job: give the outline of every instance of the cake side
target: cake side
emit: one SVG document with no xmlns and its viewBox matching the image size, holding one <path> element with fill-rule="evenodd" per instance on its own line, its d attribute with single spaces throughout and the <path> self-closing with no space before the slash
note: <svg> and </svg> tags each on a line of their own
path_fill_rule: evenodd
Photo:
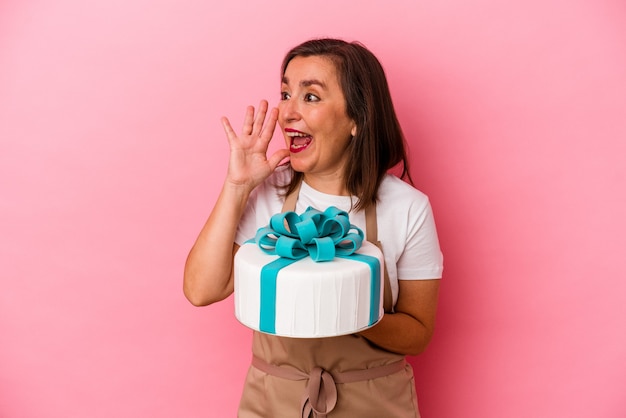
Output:
<svg viewBox="0 0 626 418">
<path fill-rule="evenodd" d="M 364 242 L 354 256 L 336 257 L 330 261 L 314 262 L 309 256 L 299 260 L 285 260 L 275 255 L 268 255 L 252 243 L 242 245 L 235 257 L 234 269 L 235 289 L 235 315 L 241 323 L 255 330 L 283 336 L 312 338 L 350 334 L 374 325 L 383 315 L 382 299 L 383 293 L 383 256 L 379 249 L 369 242 Z M 289 264 L 280 267 L 273 282 L 261 280 L 264 268 L 272 263 Z M 367 262 L 368 258 L 378 262 Z"/>
</svg>

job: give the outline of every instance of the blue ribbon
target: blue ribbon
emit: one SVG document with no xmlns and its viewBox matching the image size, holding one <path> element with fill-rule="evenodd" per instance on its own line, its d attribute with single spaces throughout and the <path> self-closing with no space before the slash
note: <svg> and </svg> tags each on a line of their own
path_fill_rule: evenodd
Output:
<svg viewBox="0 0 626 418">
<path fill-rule="evenodd" d="M 377 322 L 380 302 L 380 261 L 374 257 L 355 253 L 361 246 L 364 235 L 361 229 L 351 224 L 347 213 L 335 207 L 329 207 L 323 212 L 309 206 L 303 214 L 298 215 L 294 212 L 286 212 L 273 215 L 268 226 L 259 228 L 254 240 L 262 251 L 270 255 L 277 255 L 281 257 L 264 266 L 261 271 L 261 305 L 259 329 L 264 332 L 275 334 L 276 303 L 276 289 L 277 275 L 281 269 L 309 255 L 314 262 L 329 261 L 336 257 L 351 259 L 367 263 L 370 268 L 371 279 L 370 322 L 370 326 Z"/>
</svg>

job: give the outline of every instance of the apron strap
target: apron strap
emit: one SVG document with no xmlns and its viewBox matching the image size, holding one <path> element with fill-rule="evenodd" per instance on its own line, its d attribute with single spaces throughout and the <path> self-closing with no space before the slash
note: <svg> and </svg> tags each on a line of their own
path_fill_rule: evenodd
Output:
<svg viewBox="0 0 626 418">
<path fill-rule="evenodd" d="M 299 182 L 291 193 L 286 196 L 285 199 L 281 212 L 295 211 L 296 204 L 299 193 L 301 186 L 301 182 Z"/>
<path fill-rule="evenodd" d="M 381 242 L 377 240 L 377 224 L 376 203 L 373 203 L 365 209 L 366 225 L 366 239 L 378 247 L 384 254 Z M 384 267 L 384 282 L 383 305 L 385 312 L 391 313 L 393 309 L 393 304 L 391 286 L 387 267 L 385 262 Z"/>
<path fill-rule="evenodd" d="M 377 238 L 377 224 L 376 203 L 374 203 L 365 208 L 366 228 L 366 240 L 375 245 L 383 252 L 382 244 Z M 385 312 L 391 313 L 393 309 L 393 304 L 391 287 L 387 267 L 385 262 L 384 267 L 384 281 L 383 306 Z M 301 186 L 301 182 L 299 182 L 292 192 L 286 196 L 282 209 L 282 212 L 295 211 L 296 204 Z"/>
</svg>

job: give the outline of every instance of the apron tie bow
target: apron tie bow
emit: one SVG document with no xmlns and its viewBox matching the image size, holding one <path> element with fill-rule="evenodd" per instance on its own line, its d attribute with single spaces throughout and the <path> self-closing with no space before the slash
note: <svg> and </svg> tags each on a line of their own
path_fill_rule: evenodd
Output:
<svg viewBox="0 0 626 418">
<path fill-rule="evenodd" d="M 309 381 L 302 400 L 302 417 L 307 418 L 313 412 L 313 418 L 324 418 L 333 410 L 337 402 L 337 388 L 333 376 L 322 368 L 318 367 L 314 367 L 309 374 Z"/>
<path fill-rule="evenodd" d="M 336 384 L 343 384 L 369 380 L 391 375 L 404 370 L 407 364 L 405 358 L 389 364 L 368 368 L 332 373 L 317 366 L 312 368 L 309 374 L 291 367 L 283 367 L 269 363 L 254 355 L 252 361 L 252 366 L 263 372 L 273 376 L 294 381 L 308 380 L 301 404 L 301 418 L 309 418 L 312 413 L 313 418 L 324 418 L 335 408 L 338 397 Z"/>
</svg>

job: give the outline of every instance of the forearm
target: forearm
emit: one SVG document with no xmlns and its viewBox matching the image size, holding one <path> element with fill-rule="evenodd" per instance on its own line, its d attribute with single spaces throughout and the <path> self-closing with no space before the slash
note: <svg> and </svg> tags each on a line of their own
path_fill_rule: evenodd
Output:
<svg viewBox="0 0 626 418">
<path fill-rule="evenodd" d="M 379 346 L 393 352 L 409 355 L 416 355 L 424 351 L 431 340 L 434 330 L 440 279 L 432 280 L 399 280 L 399 286 L 398 299 L 395 306 L 395 313 L 385 314 L 377 325 L 360 333 L 364 337 Z"/>
<path fill-rule="evenodd" d="M 230 147 L 229 165 L 225 182 L 214 208 L 190 252 L 185 266 L 183 287 L 185 295 L 193 305 L 207 305 L 226 298 L 233 292 L 233 275 L 232 268 L 234 253 L 238 248 L 234 243 L 236 231 L 251 191 L 269 177 L 281 161 L 289 155 L 289 151 L 285 149 L 278 150 L 268 159 L 266 155 L 268 146 L 273 134 L 278 116 L 278 110 L 274 108 L 267 114 L 268 102 L 262 99 L 257 114 L 252 106 L 247 107 L 241 135 L 235 132 L 226 117 L 221 119 Z"/>
<path fill-rule="evenodd" d="M 197 306 L 207 305 L 223 299 L 230 295 L 233 290 L 232 265 L 233 255 L 233 246 L 238 224 L 244 211 L 249 194 L 248 188 L 225 183 L 210 215 L 189 254 L 185 265 L 183 289 L 185 295 L 190 302 Z"/>
<path fill-rule="evenodd" d="M 387 350 L 393 352 L 408 355 L 416 355 L 424 351 L 431 339 L 432 335 L 432 331 L 410 315 L 399 312 L 397 313 L 386 313 L 378 324 L 373 327 L 358 333 L 374 344 Z"/>
</svg>

